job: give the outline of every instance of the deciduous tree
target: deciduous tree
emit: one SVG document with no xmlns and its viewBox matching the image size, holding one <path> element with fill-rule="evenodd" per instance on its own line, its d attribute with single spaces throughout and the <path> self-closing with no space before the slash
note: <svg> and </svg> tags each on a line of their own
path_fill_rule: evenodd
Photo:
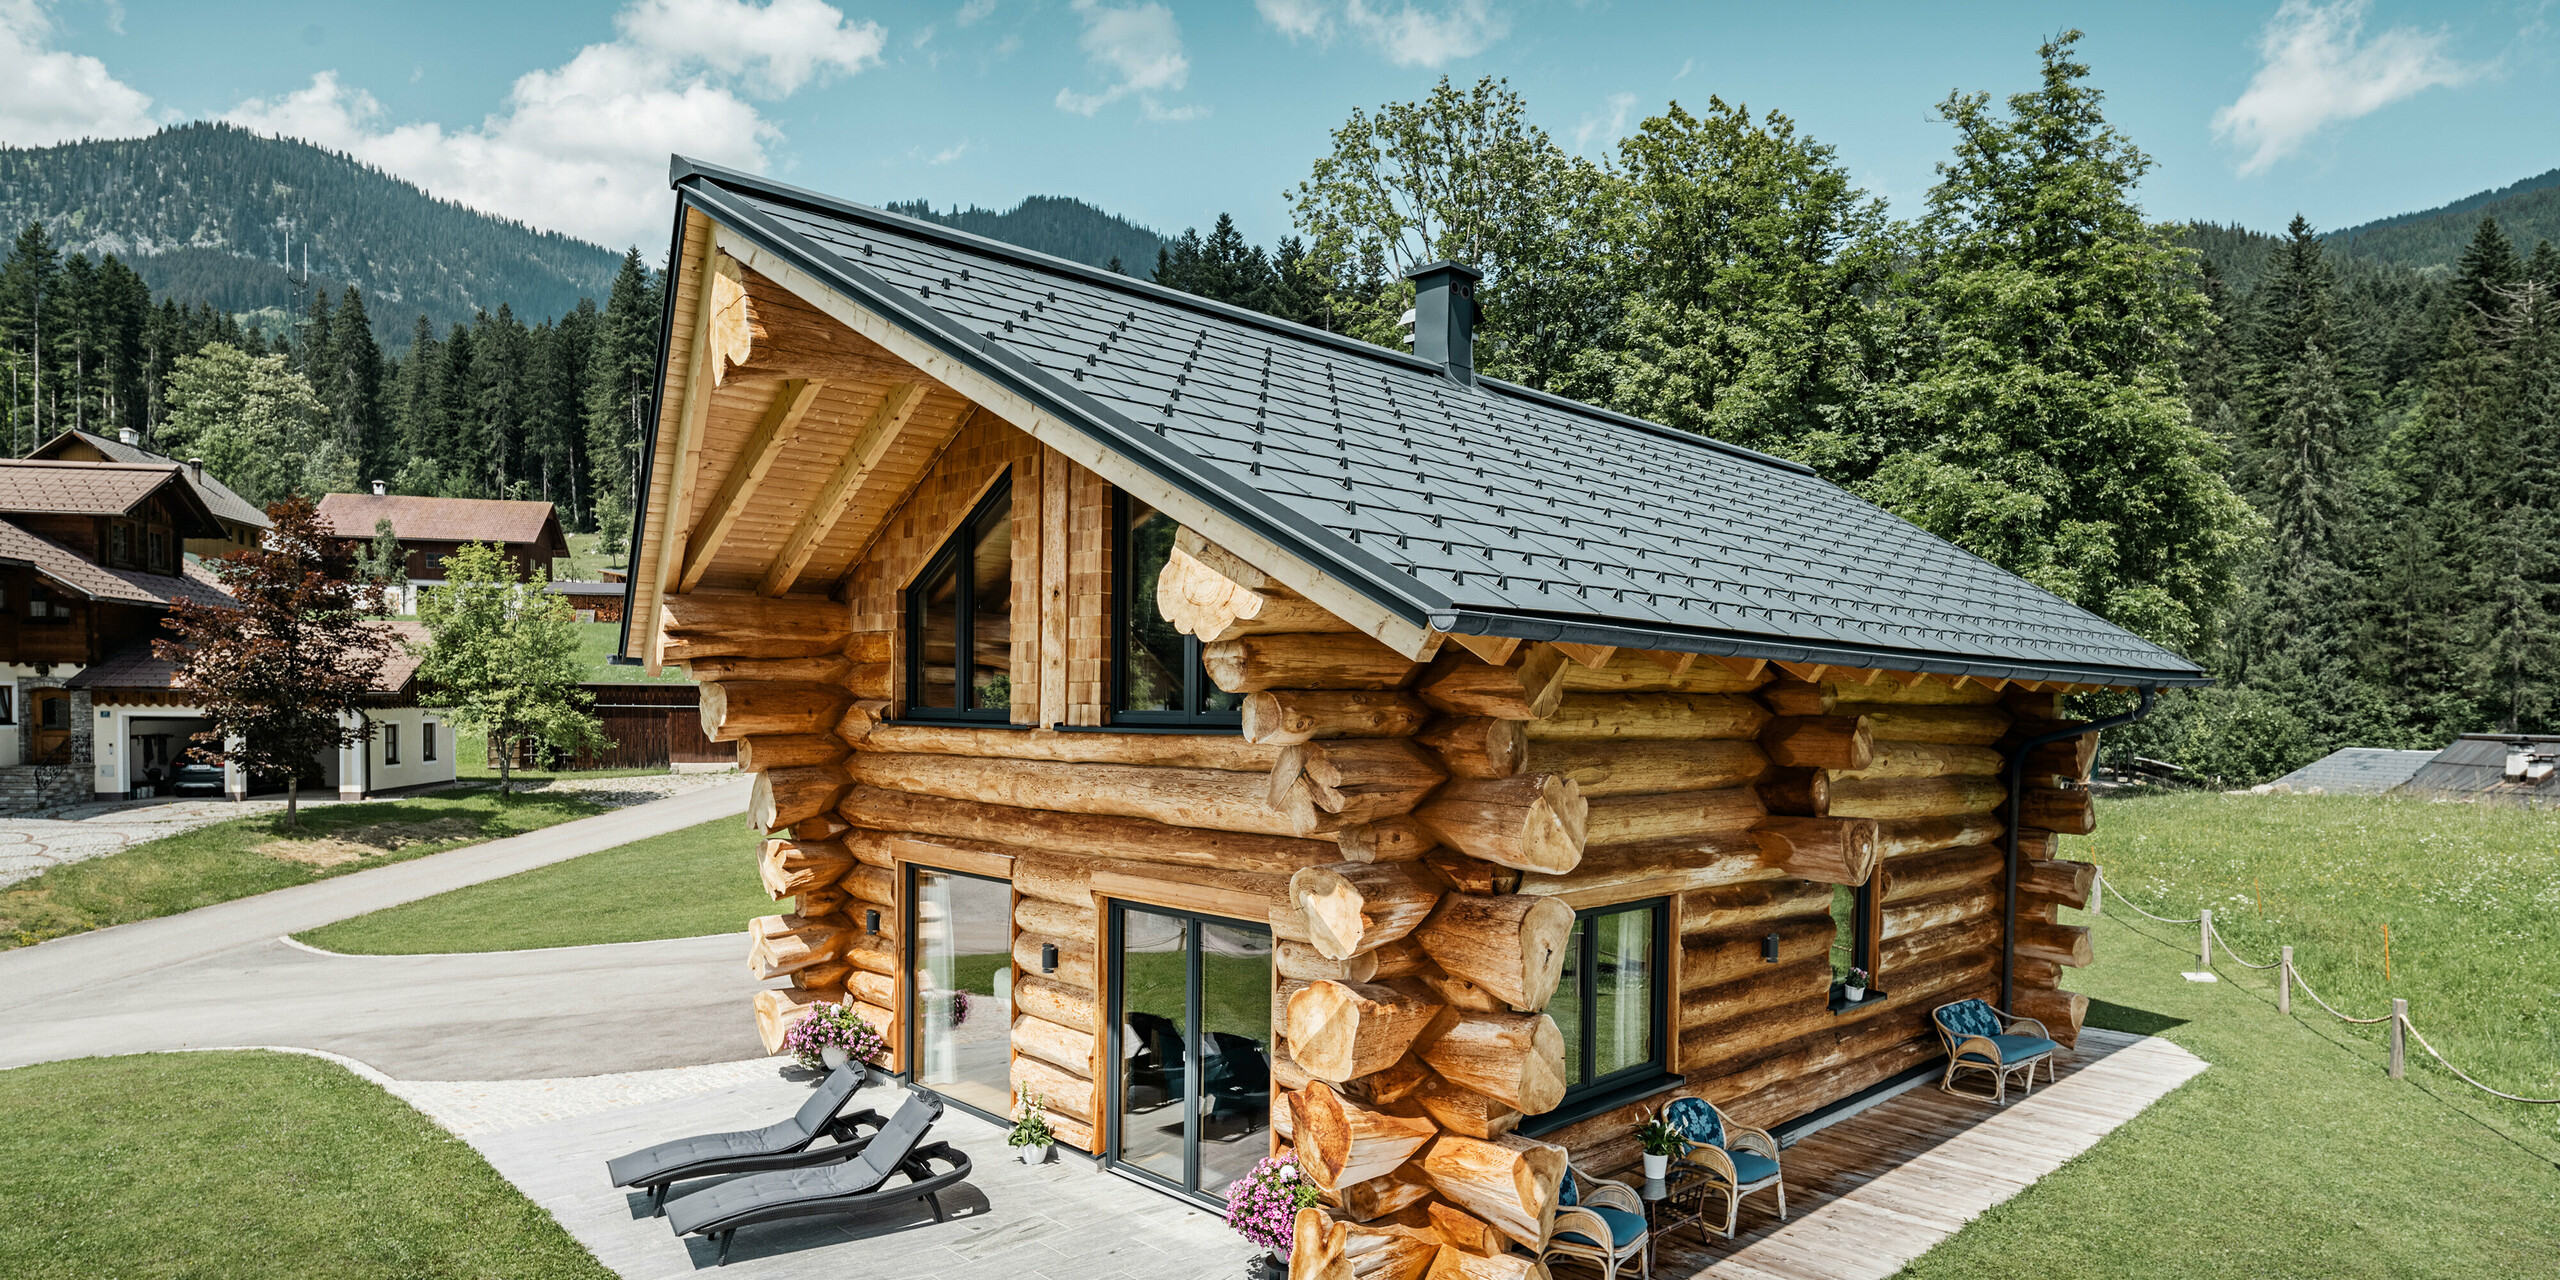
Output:
<svg viewBox="0 0 2560 1280">
<path fill-rule="evenodd" d="M 451 709 L 461 723 L 487 736 L 500 764 L 502 793 L 511 789 L 512 761 L 520 746 L 531 741 L 560 752 L 607 745 L 599 721 L 587 711 L 593 698 L 580 687 L 584 676 L 573 610 L 567 598 L 547 590 L 547 576 L 540 568 L 524 578 L 496 544 L 471 543 L 441 561 L 446 583 L 422 592 L 418 614 L 432 636 L 419 669 L 426 704 Z"/>
</svg>

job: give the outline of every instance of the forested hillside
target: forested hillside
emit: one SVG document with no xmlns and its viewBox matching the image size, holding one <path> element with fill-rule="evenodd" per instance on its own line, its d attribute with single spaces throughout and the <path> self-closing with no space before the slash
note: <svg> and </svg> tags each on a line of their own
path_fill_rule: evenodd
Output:
<svg viewBox="0 0 2560 1280">
<path fill-rule="evenodd" d="M 1096 267 L 1106 267 L 1117 261 L 1134 275 L 1155 261 L 1166 240 L 1156 232 L 1074 198 L 1033 195 L 1005 213 L 974 206 L 937 213 L 927 200 L 892 202 L 884 207 L 889 211 Z"/>
<path fill-rule="evenodd" d="M 63 250 L 121 259 L 156 293 L 237 315 L 270 309 L 289 316 L 310 296 L 289 275 L 308 266 L 315 290 L 333 295 L 358 287 L 395 334 L 422 313 L 440 329 L 505 305 L 520 316 L 555 317 L 610 288 L 620 253 L 434 198 L 415 186 L 347 157 L 299 141 L 266 137 L 219 123 L 193 123 L 139 139 L 79 142 L 40 148 L 0 148 L 0 227 L 16 229 L 40 219 Z"/>
<path fill-rule="evenodd" d="M 2543 239 L 2560 241 L 2560 169 L 2555 169 L 2496 190 L 2477 193 L 2438 208 L 2390 217 L 2326 234 L 2331 249 L 2378 263 L 2446 273 L 2454 268 L 2482 217 L 2494 218 L 2517 243 L 2529 245 Z"/>
</svg>

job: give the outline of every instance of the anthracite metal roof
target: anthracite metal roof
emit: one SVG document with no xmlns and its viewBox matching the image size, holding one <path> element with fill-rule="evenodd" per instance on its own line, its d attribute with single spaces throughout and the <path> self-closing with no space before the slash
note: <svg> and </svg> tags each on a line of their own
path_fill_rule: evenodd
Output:
<svg viewBox="0 0 2560 1280">
<path fill-rule="evenodd" d="M 1801 465 L 1491 379 L 1464 388 L 1429 362 L 1106 272 L 679 158 L 674 179 L 685 201 L 1209 503 L 1280 541 L 1406 619 L 1458 633 L 1506 635 L 1854 666 L 2125 685 L 2206 684 L 2199 667 L 1825 482 Z"/>
<path fill-rule="evenodd" d="M 2380 795 L 2410 781 L 2423 767 L 2439 758 L 2437 751 L 2366 748 L 2343 748 L 2277 779 L 2272 785 L 2300 793 L 2316 788 L 2330 795 Z"/>
</svg>

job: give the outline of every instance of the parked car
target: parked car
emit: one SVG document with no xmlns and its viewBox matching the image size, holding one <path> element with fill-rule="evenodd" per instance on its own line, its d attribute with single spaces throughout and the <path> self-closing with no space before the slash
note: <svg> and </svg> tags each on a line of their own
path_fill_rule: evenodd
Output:
<svg viewBox="0 0 2560 1280">
<path fill-rule="evenodd" d="M 189 762 L 178 765 L 171 793 L 178 795 L 201 793 L 218 795 L 224 792 L 224 769 L 220 765 L 198 762 Z"/>
</svg>

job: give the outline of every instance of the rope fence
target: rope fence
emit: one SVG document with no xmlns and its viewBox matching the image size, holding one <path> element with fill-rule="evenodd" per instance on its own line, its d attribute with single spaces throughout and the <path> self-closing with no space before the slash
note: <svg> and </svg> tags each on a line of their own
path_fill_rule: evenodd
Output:
<svg viewBox="0 0 2560 1280">
<path fill-rule="evenodd" d="M 2357 1025 L 2390 1024 L 2388 1077 L 2395 1079 L 2405 1078 L 2405 1038 L 2414 1040 L 2444 1069 L 2475 1089 L 2509 1101 L 2537 1105 L 2560 1105 L 2560 1098 L 2531 1098 L 2509 1093 L 2484 1084 L 2450 1062 L 2420 1033 L 2409 1019 L 2406 999 L 2392 998 L 2390 1013 L 2363 1019 L 2342 1013 L 2319 995 L 2295 965 L 2292 946 L 2282 946 L 2276 960 L 2263 964 L 2248 961 L 2237 952 L 2214 924 L 2212 909 L 2202 909 L 2196 917 L 2174 918 L 2151 913 L 2115 887 L 2101 867 L 2096 874 L 2096 888 L 2092 895 L 2092 913 L 2102 913 L 2105 895 L 2112 893 L 2116 901 L 2143 917 L 2167 925 L 2198 925 L 2198 954 L 2203 968 L 2211 970 L 2216 944 L 2231 961 L 2250 970 L 2279 970 L 2278 1011 L 2289 1016 L 2292 1011 L 2291 994 L 2296 986 L 2325 1012 L 2345 1023 Z"/>
</svg>

